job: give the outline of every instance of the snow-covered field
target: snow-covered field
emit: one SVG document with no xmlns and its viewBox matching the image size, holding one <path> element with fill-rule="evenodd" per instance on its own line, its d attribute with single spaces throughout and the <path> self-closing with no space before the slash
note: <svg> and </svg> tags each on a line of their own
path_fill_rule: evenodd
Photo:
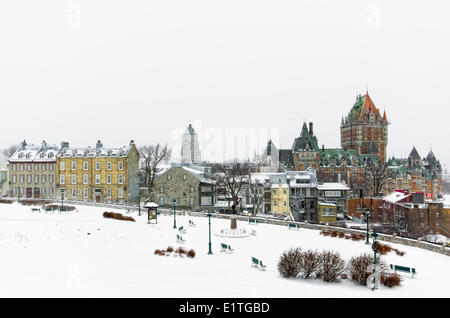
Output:
<svg viewBox="0 0 450 318">
<path fill-rule="evenodd" d="M 401 274 L 404 279 L 400 287 L 389 288 L 382 286 L 376 292 L 346 280 L 336 283 L 328 283 L 318 280 L 284 279 L 278 274 L 277 263 L 282 252 L 292 247 L 338 250 L 345 260 L 371 250 L 363 241 L 354 241 L 321 236 L 317 230 L 289 230 L 285 227 L 265 224 L 251 225 L 239 220 L 237 226 L 256 230 L 257 236 L 230 239 L 215 236 L 214 233 L 230 226 L 229 220 L 211 218 L 213 255 L 208 255 L 208 218 L 202 217 L 176 216 L 177 227 L 184 226 L 188 232 L 182 236 L 187 240 L 183 245 L 176 242 L 177 230 L 173 229 L 173 216 L 159 216 L 158 224 L 147 225 L 145 215 L 131 214 L 138 222 L 129 222 L 102 218 L 102 212 L 112 210 L 79 206 L 79 211 L 62 214 L 32 213 L 31 208 L 15 204 L 0 204 L 0 297 L 211 297 L 372 297 L 449 297 L 450 277 L 448 271 L 450 260 L 447 256 L 412 247 L 389 243 L 393 247 L 406 252 L 403 257 L 393 253 L 383 256 L 387 263 L 416 267 L 418 275 L 413 278 L 408 274 Z M 154 255 L 154 249 L 164 249 L 170 246 L 194 249 L 197 255 L 194 259 Z M 257 257 L 268 266 L 265 272 L 251 266 L 251 256 Z M 220 252 L 220 242 L 229 244 L 234 250 L 233 255 Z M 189 227 L 188 219 L 196 223 L 196 227 Z"/>
</svg>

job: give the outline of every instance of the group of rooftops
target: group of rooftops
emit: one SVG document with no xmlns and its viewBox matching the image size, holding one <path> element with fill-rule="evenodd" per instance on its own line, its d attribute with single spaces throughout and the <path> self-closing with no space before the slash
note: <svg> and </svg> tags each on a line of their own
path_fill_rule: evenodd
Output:
<svg viewBox="0 0 450 318">
<path fill-rule="evenodd" d="M 61 142 L 61 146 L 53 145 L 48 145 L 44 140 L 39 146 L 35 145 L 28 145 L 25 140 L 20 145 L 18 150 L 9 158 L 9 162 L 19 162 L 48 161 L 55 161 L 57 157 L 118 157 L 127 156 L 129 151 L 134 144 L 134 140 L 131 140 L 129 145 L 127 146 L 111 148 L 104 147 L 99 139 L 94 147 L 69 147 L 69 142 Z"/>
</svg>

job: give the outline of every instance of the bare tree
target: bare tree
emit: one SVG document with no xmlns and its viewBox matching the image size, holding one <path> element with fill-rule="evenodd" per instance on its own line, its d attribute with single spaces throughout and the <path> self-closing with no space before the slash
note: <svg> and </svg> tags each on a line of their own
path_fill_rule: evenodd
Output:
<svg viewBox="0 0 450 318">
<path fill-rule="evenodd" d="M 373 196 L 379 196 L 384 186 L 389 180 L 395 176 L 395 173 L 389 169 L 387 163 L 383 163 L 379 162 L 376 163 L 370 160 L 366 164 L 363 174 L 362 180 L 362 184 L 363 188 L 368 190 L 368 193 L 372 193 Z"/>
<path fill-rule="evenodd" d="M 238 163 L 232 163 L 228 164 L 224 164 L 217 167 L 219 172 L 215 175 L 216 185 L 217 189 L 223 189 L 223 194 L 227 200 L 230 205 L 231 201 L 235 209 L 238 205 L 239 200 L 238 196 L 248 175 L 248 168 L 244 164 Z"/>
<path fill-rule="evenodd" d="M 14 153 L 18 150 L 18 146 L 16 145 L 12 145 L 7 148 L 3 150 L 2 151 L 2 152 L 5 156 L 7 160 L 11 158 Z"/>
<path fill-rule="evenodd" d="M 143 146 L 139 148 L 139 153 L 142 160 L 143 166 L 139 170 L 139 177 L 148 191 L 150 201 L 153 201 L 152 195 L 153 193 L 154 181 L 157 174 L 159 165 L 163 162 L 166 162 L 170 160 L 172 151 L 167 145 L 163 146 L 158 143 L 155 145 L 151 145 Z"/>
</svg>

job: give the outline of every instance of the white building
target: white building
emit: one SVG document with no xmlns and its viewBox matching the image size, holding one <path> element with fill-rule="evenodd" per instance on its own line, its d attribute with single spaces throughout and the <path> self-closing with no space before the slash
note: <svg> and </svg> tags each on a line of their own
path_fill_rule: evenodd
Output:
<svg viewBox="0 0 450 318">
<path fill-rule="evenodd" d="M 198 137 L 196 133 L 191 124 L 190 123 L 186 131 L 183 135 L 182 138 L 181 159 L 182 163 L 201 163 L 201 157 L 198 140 Z"/>
</svg>

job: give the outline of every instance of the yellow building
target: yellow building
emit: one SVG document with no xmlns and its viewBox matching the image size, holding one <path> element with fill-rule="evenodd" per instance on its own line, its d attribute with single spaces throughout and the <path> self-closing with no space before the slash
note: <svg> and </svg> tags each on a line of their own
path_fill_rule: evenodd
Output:
<svg viewBox="0 0 450 318">
<path fill-rule="evenodd" d="M 336 203 L 320 202 L 321 201 L 317 202 L 317 211 L 318 219 L 319 223 L 330 223 L 337 222 L 337 207 Z"/>
<path fill-rule="evenodd" d="M 271 211 L 275 214 L 282 214 L 287 216 L 290 214 L 289 199 L 289 188 L 287 184 L 273 184 L 271 187 Z"/>
<path fill-rule="evenodd" d="M 58 198 L 66 200 L 91 201 L 97 202 L 126 204 L 127 203 L 136 201 L 139 191 L 138 171 L 139 167 L 139 154 L 133 141 L 127 146 L 119 148 L 104 148 L 99 140 L 94 148 L 90 147 L 86 148 L 69 148 L 68 143 L 63 143 L 62 148 L 56 159 L 56 177 Z"/>
</svg>

